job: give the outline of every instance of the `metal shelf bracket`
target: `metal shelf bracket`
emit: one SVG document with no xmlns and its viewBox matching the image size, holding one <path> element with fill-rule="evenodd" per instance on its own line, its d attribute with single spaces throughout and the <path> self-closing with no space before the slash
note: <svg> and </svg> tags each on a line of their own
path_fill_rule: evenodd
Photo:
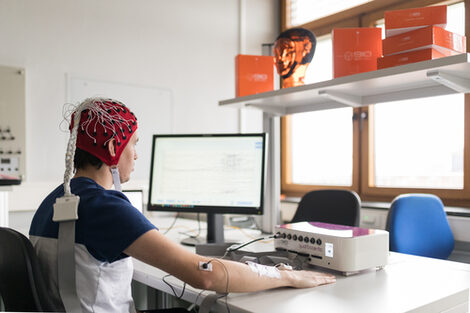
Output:
<svg viewBox="0 0 470 313">
<path fill-rule="evenodd" d="M 318 93 L 319 95 L 334 101 L 339 102 L 346 105 L 354 107 L 360 107 L 364 105 L 362 102 L 362 97 L 348 94 L 344 94 L 339 92 L 327 90 L 319 90 Z"/>
<path fill-rule="evenodd" d="M 468 79 L 457 76 L 450 73 L 447 73 L 441 70 L 434 70 L 426 72 L 426 76 L 443 85 L 460 93 L 466 93 L 470 92 L 470 80 Z"/>
</svg>

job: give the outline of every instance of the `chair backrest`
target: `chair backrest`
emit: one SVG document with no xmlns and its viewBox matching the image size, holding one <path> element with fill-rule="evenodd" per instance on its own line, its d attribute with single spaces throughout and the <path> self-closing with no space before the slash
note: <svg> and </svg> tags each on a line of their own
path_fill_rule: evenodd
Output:
<svg viewBox="0 0 470 313">
<path fill-rule="evenodd" d="M 52 301 L 45 283 L 44 278 L 40 269 L 37 257 L 30 241 L 22 234 L 12 229 L 0 227 L 0 294 L 4 304 L 6 311 L 12 311 L 35 312 L 43 311 L 54 312 L 64 311 L 63 307 L 57 307 Z"/>
<path fill-rule="evenodd" d="M 443 204 L 439 197 L 429 194 L 405 194 L 397 197 L 393 200 L 388 215 L 386 228 L 389 232 L 390 244 L 390 250 L 403 253 L 430 257 L 443 259 L 447 259 L 453 250 L 454 246 L 454 238 L 445 213 Z"/>
<path fill-rule="evenodd" d="M 295 214 L 291 222 L 310 221 L 314 221 L 352 226 L 359 226 L 359 221 L 361 201 L 358 195 L 353 191 L 345 190 L 327 189 L 325 190 L 317 190 L 309 192 L 302 197 Z"/>
</svg>

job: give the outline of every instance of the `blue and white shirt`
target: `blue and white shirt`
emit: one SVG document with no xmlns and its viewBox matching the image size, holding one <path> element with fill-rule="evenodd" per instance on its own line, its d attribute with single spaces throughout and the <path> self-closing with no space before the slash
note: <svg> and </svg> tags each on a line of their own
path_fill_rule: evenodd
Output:
<svg viewBox="0 0 470 313">
<path fill-rule="evenodd" d="M 132 260 L 123 251 L 142 235 L 148 231 L 155 228 L 129 201 L 123 193 L 113 190 L 106 190 L 90 178 L 80 177 L 71 180 L 71 191 L 80 197 L 78 212 L 79 218 L 76 222 L 75 249 L 77 294 L 80 299 L 83 312 L 136 312 L 131 294 L 131 284 L 133 272 Z M 47 287 L 52 291 L 57 302 L 61 304 L 58 286 L 57 251 L 58 223 L 52 221 L 53 211 L 53 205 L 58 198 L 64 195 L 62 184 L 45 198 L 33 218 L 29 235 L 40 261 L 41 267 L 46 278 Z"/>
</svg>

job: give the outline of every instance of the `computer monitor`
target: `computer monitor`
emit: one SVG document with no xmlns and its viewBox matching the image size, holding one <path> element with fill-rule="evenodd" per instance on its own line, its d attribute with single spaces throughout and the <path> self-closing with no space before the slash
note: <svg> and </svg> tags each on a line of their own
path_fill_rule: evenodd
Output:
<svg viewBox="0 0 470 313">
<path fill-rule="evenodd" d="M 263 211 L 263 203 L 266 156 L 266 134 L 262 133 L 255 134 L 225 134 L 155 135 L 153 137 L 148 207 L 148 211 L 163 211 L 207 213 L 207 243 L 223 243 L 223 214 L 234 214 L 261 215 Z"/>
</svg>

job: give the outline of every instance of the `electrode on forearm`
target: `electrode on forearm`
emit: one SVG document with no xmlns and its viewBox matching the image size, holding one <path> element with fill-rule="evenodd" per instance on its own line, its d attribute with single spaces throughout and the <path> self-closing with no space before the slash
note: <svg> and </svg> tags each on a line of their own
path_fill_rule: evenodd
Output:
<svg viewBox="0 0 470 313">
<path fill-rule="evenodd" d="M 258 276 L 264 276 L 272 278 L 280 278 L 281 276 L 279 270 L 275 267 L 263 265 L 249 261 L 244 262 L 249 266 L 252 271 L 258 274 Z"/>
<path fill-rule="evenodd" d="M 212 271 L 212 266 L 211 262 L 206 262 L 200 261 L 199 264 L 199 270 L 206 271 Z"/>
<path fill-rule="evenodd" d="M 289 270 L 289 271 L 293 270 L 293 267 L 287 264 L 283 263 L 278 263 L 280 264 L 276 264 L 275 267 L 278 269 L 285 270 Z"/>
</svg>

